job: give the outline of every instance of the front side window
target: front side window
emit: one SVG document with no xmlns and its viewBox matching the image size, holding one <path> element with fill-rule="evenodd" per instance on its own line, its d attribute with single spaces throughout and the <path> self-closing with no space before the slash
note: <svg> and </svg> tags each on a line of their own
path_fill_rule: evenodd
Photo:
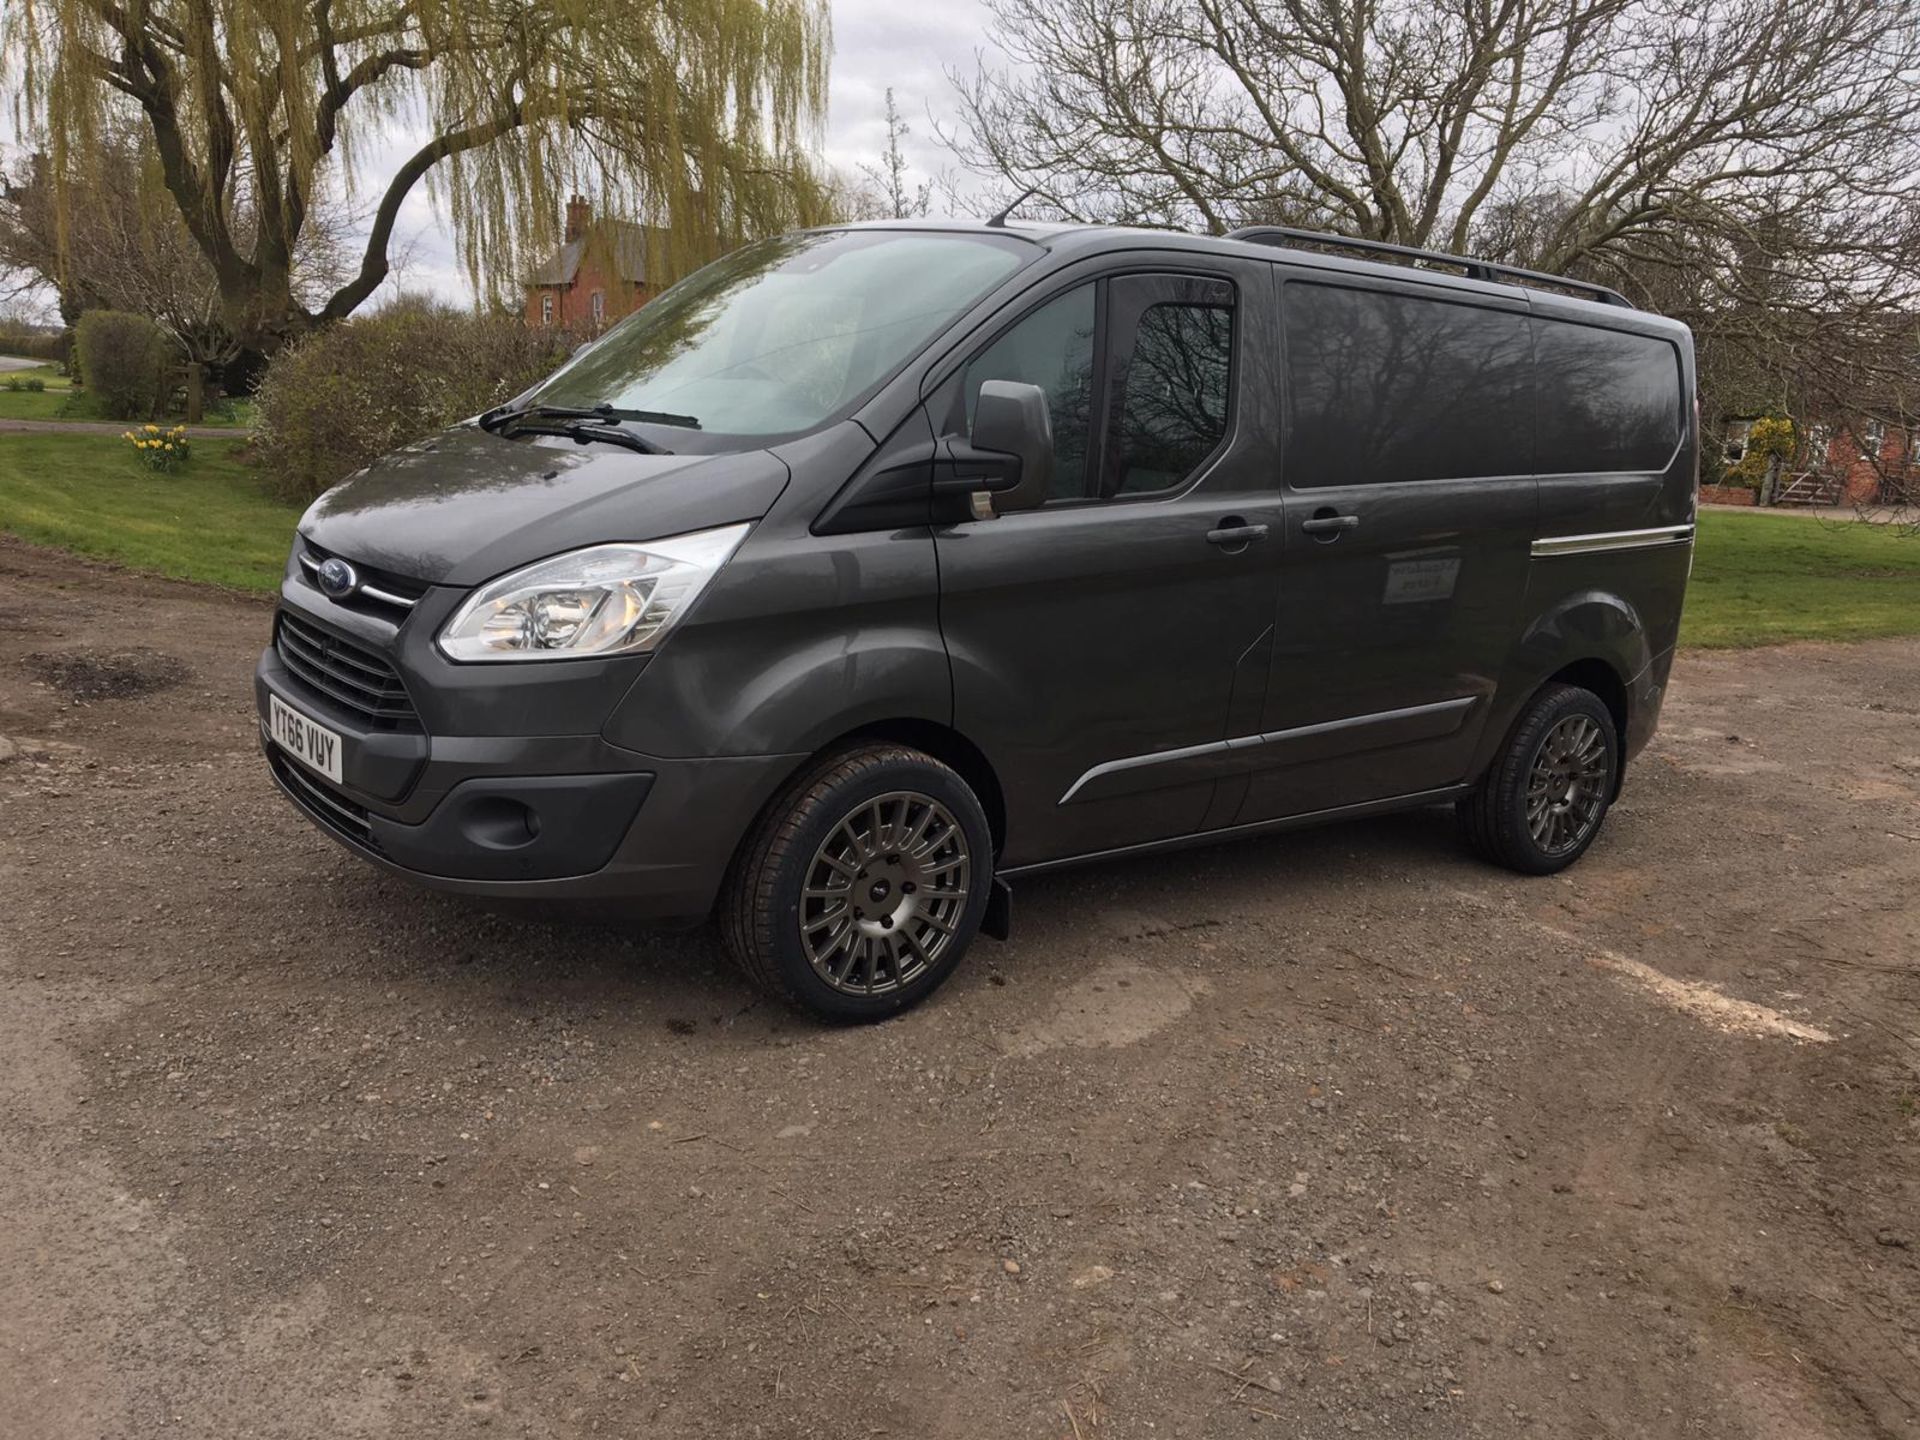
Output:
<svg viewBox="0 0 1920 1440">
<path fill-rule="evenodd" d="M 982 381 L 996 379 L 1036 384 L 1048 397 L 1056 447 L 1049 500 L 1105 499 L 1167 491 L 1183 483 L 1220 446 L 1228 427 L 1234 328 L 1234 288 L 1225 281 L 1167 274 L 1139 274 L 1089 282 L 1056 297 L 1018 322 L 968 363 L 963 381 L 969 428 Z"/>
<path fill-rule="evenodd" d="M 646 304 L 525 398 L 528 403 L 627 410 L 685 417 L 706 432 L 745 436 L 791 434 L 814 428 L 864 396 L 1035 251 L 1014 237 L 908 231 L 833 231 L 792 234 L 751 244 L 705 267 Z"/>
<path fill-rule="evenodd" d="M 969 364 L 964 378 L 969 433 L 981 383 L 995 379 L 1034 384 L 1047 392 L 1054 442 L 1054 460 L 1049 498 L 1078 498 L 1086 495 L 1098 288 L 1089 282 L 1054 299 L 1011 328 Z"/>
</svg>

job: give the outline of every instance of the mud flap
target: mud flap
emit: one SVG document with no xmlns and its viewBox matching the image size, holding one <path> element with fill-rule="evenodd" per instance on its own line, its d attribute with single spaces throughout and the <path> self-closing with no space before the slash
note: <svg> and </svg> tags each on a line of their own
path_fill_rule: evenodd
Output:
<svg viewBox="0 0 1920 1440">
<path fill-rule="evenodd" d="M 989 898 L 980 927 L 980 933 L 1003 942 L 1010 938 L 1012 919 L 1012 892 L 1008 882 L 996 875 L 991 883 Z"/>
</svg>

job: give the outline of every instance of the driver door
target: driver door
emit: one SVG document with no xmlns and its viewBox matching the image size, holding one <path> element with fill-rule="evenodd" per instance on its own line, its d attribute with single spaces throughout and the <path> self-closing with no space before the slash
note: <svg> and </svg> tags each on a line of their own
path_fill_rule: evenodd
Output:
<svg viewBox="0 0 1920 1440">
<path fill-rule="evenodd" d="M 965 435 L 980 383 L 993 378 L 1038 384 L 1048 395 L 1056 448 L 1051 494 L 1041 509 L 935 527 L 943 632 L 953 668 L 956 727 L 982 747 L 1003 783 L 1008 821 L 1003 865 L 1019 866 L 1187 834 L 1230 818 L 1245 784 L 1226 738 L 1259 723 L 1279 581 L 1280 499 L 1274 487 L 1275 387 L 1262 375 L 1271 347 L 1268 266 L 1209 263 L 1085 277 L 1057 286 L 976 346 L 970 359 L 930 397 L 936 431 Z"/>
</svg>

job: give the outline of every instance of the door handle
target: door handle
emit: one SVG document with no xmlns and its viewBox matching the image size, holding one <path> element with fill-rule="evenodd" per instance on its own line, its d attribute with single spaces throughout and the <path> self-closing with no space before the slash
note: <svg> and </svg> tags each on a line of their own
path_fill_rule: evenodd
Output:
<svg viewBox="0 0 1920 1440">
<path fill-rule="evenodd" d="M 1206 535 L 1207 542 L 1220 546 L 1231 548 L 1243 547 L 1252 541 L 1263 537 L 1269 532 L 1266 524 L 1250 524 L 1240 521 L 1238 517 L 1228 517 L 1216 528 L 1209 530 Z"/>
<path fill-rule="evenodd" d="M 1322 507 L 1309 518 L 1303 521 L 1301 527 L 1303 531 L 1324 543 L 1337 539 L 1343 533 L 1357 528 L 1360 522 L 1359 515 L 1338 513 L 1329 507 Z"/>
</svg>

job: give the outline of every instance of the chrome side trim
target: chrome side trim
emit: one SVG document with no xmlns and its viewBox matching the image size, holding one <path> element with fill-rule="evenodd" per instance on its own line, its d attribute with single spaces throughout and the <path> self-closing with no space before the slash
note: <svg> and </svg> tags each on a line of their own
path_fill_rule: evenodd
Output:
<svg viewBox="0 0 1920 1440">
<path fill-rule="evenodd" d="M 373 600 L 403 609 L 411 609 L 417 604 L 416 600 L 400 596 L 371 585 L 362 584 L 356 592 Z M 297 555 L 297 559 L 309 576 L 317 575 L 321 563 L 302 550 Z"/>
<path fill-rule="evenodd" d="M 1260 736 L 1232 740 L 1225 740 L 1123 758 L 1102 763 L 1086 770 L 1056 802 L 1063 805 L 1070 802 L 1082 789 L 1103 776 L 1210 755 L 1227 753 L 1232 747 L 1258 743 Z"/>
<path fill-rule="evenodd" d="M 1531 546 L 1531 557 L 1537 558 L 1618 550 L 1653 548 L 1693 543 L 1695 526 L 1691 523 L 1629 531 L 1548 537 L 1534 540 Z"/>
<path fill-rule="evenodd" d="M 1101 763 L 1084 772 L 1062 796 L 1057 804 L 1068 804 L 1087 786 L 1108 775 L 1206 757 L 1246 751 L 1343 731 L 1358 730 L 1382 724 L 1450 713 L 1464 714 L 1476 701 L 1470 696 L 1380 712 L 1371 713 L 1277 731 L 1132 756 Z"/>
</svg>

